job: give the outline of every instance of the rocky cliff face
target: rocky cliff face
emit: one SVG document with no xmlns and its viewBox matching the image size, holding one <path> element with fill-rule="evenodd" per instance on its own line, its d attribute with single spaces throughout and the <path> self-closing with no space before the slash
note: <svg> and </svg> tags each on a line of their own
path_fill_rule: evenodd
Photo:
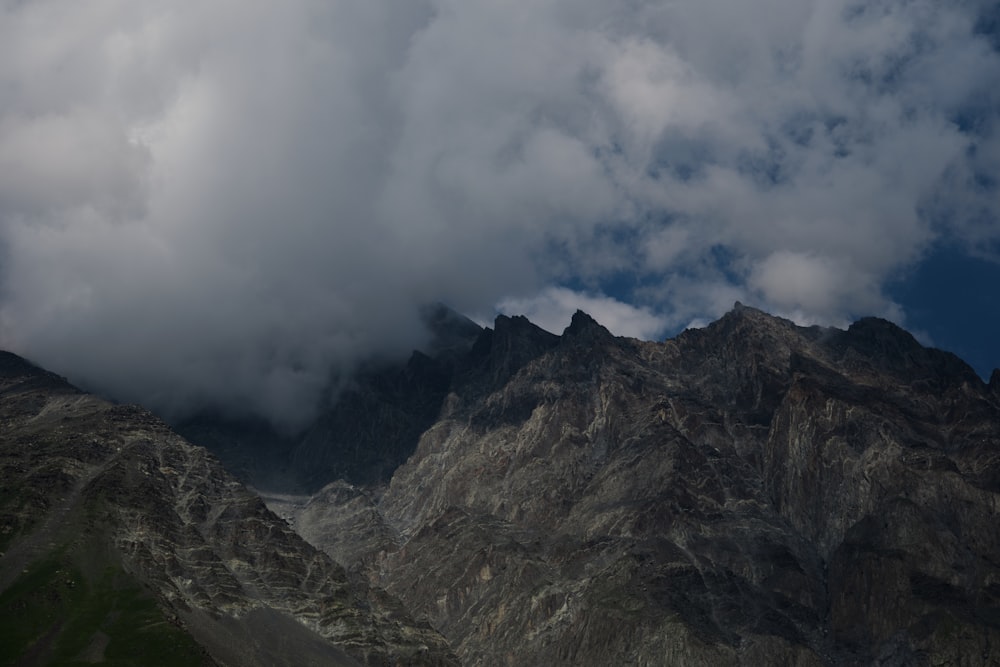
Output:
<svg viewBox="0 0 1000 667">
<path fill-rule="evenodd" d="M 847 329 L 805 328 L 739 305 L 722 320 L 659 344 L 615 337 L 582 312 L 560 337 L 540 330 L 522 317 L 499 317 L 491 330 L 436 310 L 437 342 L 405 365 L 370 367 L 304 437 L 283 439 L 254 424 L 204 419 L 193 433 L 258 484 L 279 467 L 282 474 L 264 500 L 290 524 L 280 522 L 208 457 L 145 412 L 100 402 L 13 357 L 0 358 L 3 486 L 0 496 L 0 611 L 16 623 L 21 664 L 110 656 L 136 638 L 115 623 L 125 605 L 147 621 L 141 628 L 172 628 L 141 643 L 169 647 L 178 664 L 352 664 L 575 665 L 1000 665 L 1000 371 L 986 384 L 955 356 L 921 346 L 906 332 L 883 320 L 863 319 Z"/>
<path fill-rule="evenodd" d="M 340 481 L 288 510 L 302 533 L 354 571 L 390 591 L 449 638 L 465 665 L 689 665 L 998 664 L 1000 658 L 1000 395 L 953 355 L 921 347 L 908 333 L 885 321 L 865 318 L 847 330 L 804 328 L 740 305 L 718 322 L 661 344 L 616 338 L 581 312 L 560 338 L 544 333 L 522 318 L 499 318 L 456 367 L 439 415 L 384 490 Z"/>
<path fill-rule="evenodd" d="M 0 356 L 0 471 L 3 481 L 0 504 L 0 626 L 4 627 L 0 663 L 23 665 L 67 663 L 273 665 L 458 665 L 442 637 L 427 625 L 415 623 L 395 598 L 359 582 L 349 583 L 341 567 L 300 538 L 224 470 L 206 450 L 190 445 L 151 414 L 135 406 L 118 406 L 79 392 L 60 379 L 4 352 Z"/>
</svg>

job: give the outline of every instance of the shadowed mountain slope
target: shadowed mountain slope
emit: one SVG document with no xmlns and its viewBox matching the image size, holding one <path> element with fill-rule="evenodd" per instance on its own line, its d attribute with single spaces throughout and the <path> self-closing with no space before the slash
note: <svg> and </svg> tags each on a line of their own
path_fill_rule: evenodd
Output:
<svg viewBox="0 0 1000 667">
<path fill-rule="evenodd" d="M 210 453 L 183 440 L 153 415 L 138 407 L 115 405 L 80 392 L 59 378 L 9 353 L 0 353 L 0 602 L 0 664 L 32 665 L 93 664 L 138 665 L 457 665 L 443 638 L 427 625 L 415 623 L 395 598 L 357 582 L 349 583 L 342 568 L 299 537 L 223 469 Z"/>
</svg>

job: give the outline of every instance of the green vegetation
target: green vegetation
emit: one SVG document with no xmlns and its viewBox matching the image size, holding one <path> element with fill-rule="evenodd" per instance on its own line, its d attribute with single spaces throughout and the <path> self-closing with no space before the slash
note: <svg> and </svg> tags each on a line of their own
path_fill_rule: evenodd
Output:
<svg viewBox="0 0 1000 667">
<path fill-rule="evenodd" d="M 3 640 L 0 644 L 0 665 L 27 664 L 47 665 L 180 666 L 212 664 L 204 652 L 184 630 L 169 622 L 153 597 L 120 568 L 108 567 L 93 581 L 89 581 L 67 556 L 58 554 L 31 566 L 0 598 L 0 625 L 3 629 Z"/>
</svg>

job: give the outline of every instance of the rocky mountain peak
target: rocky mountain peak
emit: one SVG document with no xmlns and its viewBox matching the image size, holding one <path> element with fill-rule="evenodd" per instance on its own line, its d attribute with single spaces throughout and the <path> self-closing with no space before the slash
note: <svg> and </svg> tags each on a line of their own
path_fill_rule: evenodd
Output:
<svg viewBox="0 0 1000 667">
<path fill-rule="evenodd" d="M 522 367 L 558 344 L 559 337 L 544 330 L 532 323 L 525 316 L 508 316 L 500 314 L 496 317 L 493 329 L 484 329 L 474 344 L 466 363 L 463 383 L 467 385 L 471 382 L 477 384 L 485 381 L 487 387 L 499 387 L 508 380 Z"/>
<path fill-rule="evenodd" d="M 792 321 L 772 315 L 758 309 L 736 302 L 731 310 L 714 322 L 701 329 L 685 330 L 683 337 L 701 341 L 706 352 L 716 354 L 729 349 L 734 345 L 744 349 L 753 349 L 760 352 L 777 353 L 787 358 L 787 348 L 795 347 L 808 336 L 807 329 L 796 325 Z"/>
<path fill-rule="evenodd" d="M 34 373 L 40 370 L 25 359 L 15 354 L 5 351 L 0 351 L 0 376 L 7 378 L 15 378 Z"/>
<path fill-rule="evenodd" d="M 482 327 L 444 304 L 438 302 L 420 308 L 420 315 L 431 336 L 426 352 L 431 356 L 437 356 L 443 353 L 464 353 L 470 348 L 482 331 Z"/>
<path fill-rule="evenodd" d="M 716 327 L 747 332 L 754 330 L 761 333 L 767 332 L 773 334 L 779 332 L 783 335 L 790 335 L 803 329 L 790 320 L 766 312 L 757 308 L 749 306 L 737 301 L 731 310 L 714 323 L 709 324 L 708 328 Z"/>
<path fill-rule="evenodd" d="M 552 344 L 557 337 L 534 324 L 526 317 L 522 315 L 511 316 L 500 314 L 495 319 L 493 328 L 495 345 L 508 346 L 512 347 L 517 346 L 540 344 L 544 346 Z"/>
<path fill-rule="evenodd" d="M 912 334 L 895 324 L 882 318 L 866 317 L 855 322 L 845 331 L 833 337 L 829 345 L 840 354 L 842 363 L 860 372 L 863 366 L 869 368 L 872 373 L 881 373 L 905 382 L 928 381 L 939 387 L 952 384 L 968 383 L 979 386 L 983 382 L 971 367 L 952 353 L 922 346 Z"/>
<path fill-rule="evenodd" d="M 65 378 L 43 369 L 15 354 L 5 351 L 0 351 L 0 386 L 15 384 L 25 387 L 25 380 L 33 387 L 46 384 L 65 390 L 76 392 L 77 390 L 69 385 Z"/>
<path fill-rule="evenodd" d="M 787 371 L 792 355 L 811 346 L 819 335 L 818 329 L 800 327 L 788 320 L 736 302 L 733 308 L 718 320 L 703 328 L 687 330 L 673 340 L 697 366 L 703 366 L 707 362 L 718 367 L 718 371 L 723 374 L 717 378 L 721 382 L 729 375 L 741 369 L 744 376 L 755 375 L 763 368 L 781 374 Z"/>
<path fill-rule="evenodd" d="M 577 310 L 572 317 L 570 325 L 564 331 L 562 337 L 563 342 L 576 344 L 583 343 L 592 344 L 612 340 L 614 337 L 609 330 L 600 324 L 592 317 L 581 310 Z"/>
<path fill-rule="evenodd" d="M 847 330 L 845 339 L 849 341 L 851 345 L 869 355 L 896 358 L 905 358 L 921 351 L 922 347 L 912 334 L 892 322 L 882 318 L 874 317 L 864 317 L 851 324 Z"/>
</svg>

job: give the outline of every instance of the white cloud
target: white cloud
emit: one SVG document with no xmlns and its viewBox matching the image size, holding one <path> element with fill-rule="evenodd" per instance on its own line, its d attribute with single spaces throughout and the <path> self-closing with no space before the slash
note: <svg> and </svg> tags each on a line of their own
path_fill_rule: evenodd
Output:
<svg viewBox="0 0 1000 667">
<path fill-rule="evenodd" d="M 534 296 L 523 298 L 505 298 L 496 305 L 499 312 L 509 315 L 523 314 L 540 327 L 554 333 L 561 334 L 569 324 L 574 313 L 578 310 L 586 312 L 615 335 L 651 340 L 662 337 L 668 326 L 667 319 L 648 308 L 633 306 L 602 294 L 591 294 L 578 292 L 562 287 L 547 287 Z"/>
<path fill-rule="evenodd" d="M 615 4 L 596 0 L 543 0 L 515 7 L 499 0 L 328 0 L 164 2 L 160 0 L 3 3 L 0 16 L 0 344 L 127 398 L 178 408 L 205 401 L 294 421 L 303 419 L 331 367 L 349 367 L 360 355 L 403 353 L 421 336 L 414 305 L 440 299 L 468 312 L 484 312 L 498 302 L 555 305 L 573 300 L 553 284 L 584 285 L 591 295 L 610 291 L 609 280 L 630 274 L 638 288 L 609 297 L 572 297 L 609 325 L 638 335 L 718 315 L 738 299 L 818 322 L 893 309 L 883 285 L 941 238 L 989 255 L 1000 241 L 997 188 L 1000 177 L 1000 54 L 974 26 L 989 2 L 764 0 L 724 5 L 696 0 Z"/>
<path fill-rule="evenodd" d="M 898 306 L 888 301 L 879 293 L 876 282 L 862 270 L 846 262 L 840 262 L 825 256 L 780 251 L 769 256 L 754 266 L 748 278 L 748 286 L 759 293 L 761 298 L 777 313 L 791 313 L 793 319 L 801 323 L 814 323 L 817 319 L 812 313 L 825 313 L 827 321 L 834 313 L 862 312 L 877 315 L 898 317 Z"/>
</svg>

